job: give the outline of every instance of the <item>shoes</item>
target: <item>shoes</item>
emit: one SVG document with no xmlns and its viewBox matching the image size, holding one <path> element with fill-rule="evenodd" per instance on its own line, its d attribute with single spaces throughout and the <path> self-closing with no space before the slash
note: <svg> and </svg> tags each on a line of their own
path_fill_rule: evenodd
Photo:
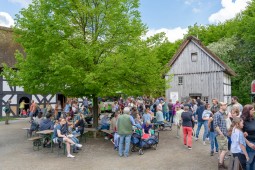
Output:
<svg viewBox="0 0 255 170">
<path fill-rule="evenodd" d="M 74 158 L 76 157 L 70 154 L 68 154 L 67 157 L 70 158 Z"/>
<path fill-rule="evenodd" d="M 180 137 L 181 136 L 177 136 L 175 137 L 179 139 Z"/>
<path fill-rule="evenodd" d="M 109 140 L 109 138 L 107 136 L 103 139 L 108 140 Z"/>
<path fill-rule="evenodd" d="M 209 141 L 209 138 L 206 138 L 207 141 Z"/>
<path fill-rule="evenodd" d="M 199 138 L 195 137 L 195 141 L 199 140 L 197 139 Z"/>
<path fill-rule="evenodd" d="M 193 148 L 189 146 L 188 145 L 188 149 L 191 150 Z"/>
<path fill-rule="evenodd" d="M 203 143 L 204 147 L 206 144 L 206 142 L 204 140 Z"/>
<path fill-rule="evenodd" d="M 80 144 L 75 144 L 76 147 L 81 148 L 83 146 Z"/>
<path fill-rule="evenodd" d="M 74 149 L 76 150 L 73 150 L 73 153 L 78 153 L 78 150 Z"/>
<path fill-rule="evenodd" d="M 212 150 L 210 153 L 210 156 L 213 156 L 214 152 Z"/>
<path fill-rule="evenodd" d="M 215 153 L 218 153 L 217 149 Z"/>
</svg>

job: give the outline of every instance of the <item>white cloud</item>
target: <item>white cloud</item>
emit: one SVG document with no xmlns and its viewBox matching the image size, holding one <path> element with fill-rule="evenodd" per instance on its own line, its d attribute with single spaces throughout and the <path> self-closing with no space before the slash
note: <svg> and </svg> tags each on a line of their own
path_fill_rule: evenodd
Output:
<svg viewBox="0 0 255 170">
<path fill-rule="evenodd" d="M 252 1 L 250 0 L 234 0 L 236 1 L 230 0 L 221 0 L 222 8 L 217 12 L 213 14 L 209 17 L 209 22 L 212 23 L 217 23 L 226 21 L 226 20 L 234 18 L 236 15 L 237 14 L 244 10 L 248 4 L 246 3 Z"/>
<path fill-rule="evenodd" d="M 32 3 L 32 0 L 7 0 L 10 2 L 15 4 L 19 4 L 22 6 L 20 7 L 27 8 L 29 5 L 30 4 Z"/>
<path fill-rule="evenodd" d="M 14 20 L 13 19 L 8 13 L 4 12 L 0 12 L 0 26 L 2 26 L 9 27 L 14 26 Z"/>
<path fill-rule="evenodd" d="M 177 28 L 169 29 L 165 28 L 157 29 L 149 29 L 149 30 L 146 35 L 145 37 L 148 37 L 153 36 L 153 35 L 158 33 L 163 32 L 167 35 L 166 36 L 170 42 L 174 42 L 179 39 L 181 39 L 185 36 L 183 35 L 186 34 L 188 30 L 188 28 L 175 27 Z"/>
<path fill-rule="evenodd" d="M 192 11 L 194 13 L 198 13 L 202 10 L 198 8 L 197 8 L 193 8 Z"/>
</svg>

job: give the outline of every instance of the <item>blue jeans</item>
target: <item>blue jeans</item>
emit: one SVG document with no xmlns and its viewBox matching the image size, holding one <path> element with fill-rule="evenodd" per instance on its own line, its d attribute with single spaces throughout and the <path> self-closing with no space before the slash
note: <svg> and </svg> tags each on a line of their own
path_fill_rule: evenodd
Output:
<svg viewBox="0 0 255 170">
<path fill-rule="evenodd" d="M 163 112 L 164 118 L 164 119 L 168 121 L 169 119 L 169 112 Z"/>
<path fill-rule="evenodd" d="M 203 141 L 205 141 L 205 140 L 208 136 L 209 132 L 208 131 L 209 127 L 208 129 L 208 120 L 205 120 L 203 124 L 204 124 L 204 128 Z"/>
<path fill-rule="evenodd" d="M 216 151 L 218 151 L 218 145 L 215 132 L 210 132 L 209 135 L 210 133 L 209 138 L 210 136 L 211 151 L 214 152 L 214 144 L 215 146 Z"/>
<path fill-rule="evenodd" d="M 173 111 L 171 111 L 173 110 L 169 111 L 169 121 L 172 125 L 173 122 L 173 120 L 174 114 L 173 116 Z"/>
<path fill-rule="evenodd" d="M 203 121 L 205 122 L 198 122 L 197 125 L 196 137 L 198 138 L 199 133 L 202 125 L 204 125 L 204 130 L 203 141 L 205 141 L 206 136 L 207 138 L 208 130 L 208 121 Z"/>
<path fill-rule="evenodd" d="M 129 135 L 120 135 L 119 148 L 119 156 L 123 156 L 123 148 L 124 142 L 125 140 L 125 145 L 124 156 L 128 157 L 127 156 L 129 155 L 129 151 L 131 138 L 131 134 Z"/>
<path fill-rule="evenodd" d="M 255 168 L 255 150 L 254 150 L 247 145 L 246 144 L 246 149 L 249 157 L 250 159 L 246 164 L 246 170 L 254 170 Z M 255 144 L 255 142 L 250 142 L 254 144 Z"/>
</svg>

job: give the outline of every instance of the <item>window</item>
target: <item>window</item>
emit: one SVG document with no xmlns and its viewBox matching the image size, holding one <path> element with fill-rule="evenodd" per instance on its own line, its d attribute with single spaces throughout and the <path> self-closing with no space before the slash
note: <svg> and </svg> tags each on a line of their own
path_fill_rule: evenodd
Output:
<svg viewBox="0 0 255 170">
<path fill-rule="evenodd" d="M 209 97 L 204 97 L 202 98 L 204 102 L 205 100 L 205 103 L 208 103 L 209 99 Z"/>
<path fill-rule="evenodd" d="M 198 56 L 197 52 L 193 52 L 192 54 L 191 52 L 191 60 L 192 62 L 196 62 L 198 58 Z"/>
<path fill-rule="evenodd" d="M 184 77 L 180 76 L 178 78 L 178 85 L 183 85 L 183 78 Z"/>
</svg>

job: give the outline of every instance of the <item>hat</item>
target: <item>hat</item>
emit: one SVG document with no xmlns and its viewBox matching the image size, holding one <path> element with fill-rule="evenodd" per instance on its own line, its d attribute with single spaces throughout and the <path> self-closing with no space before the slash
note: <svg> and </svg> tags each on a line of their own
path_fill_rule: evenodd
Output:
<svg viewBox="0 0 255 170">
<path fill-rule="evenodd" d="M 130 108 L 129 107 L 125 107 L 123 111 L 124 114 L 129 114 L 130 112 Z"/>
<path fill-rule="evenodd" d="M 219 102 L 220 107 L 221 106 L 226 105 L 228 104 L 224 102 Z"/>
</svg>

